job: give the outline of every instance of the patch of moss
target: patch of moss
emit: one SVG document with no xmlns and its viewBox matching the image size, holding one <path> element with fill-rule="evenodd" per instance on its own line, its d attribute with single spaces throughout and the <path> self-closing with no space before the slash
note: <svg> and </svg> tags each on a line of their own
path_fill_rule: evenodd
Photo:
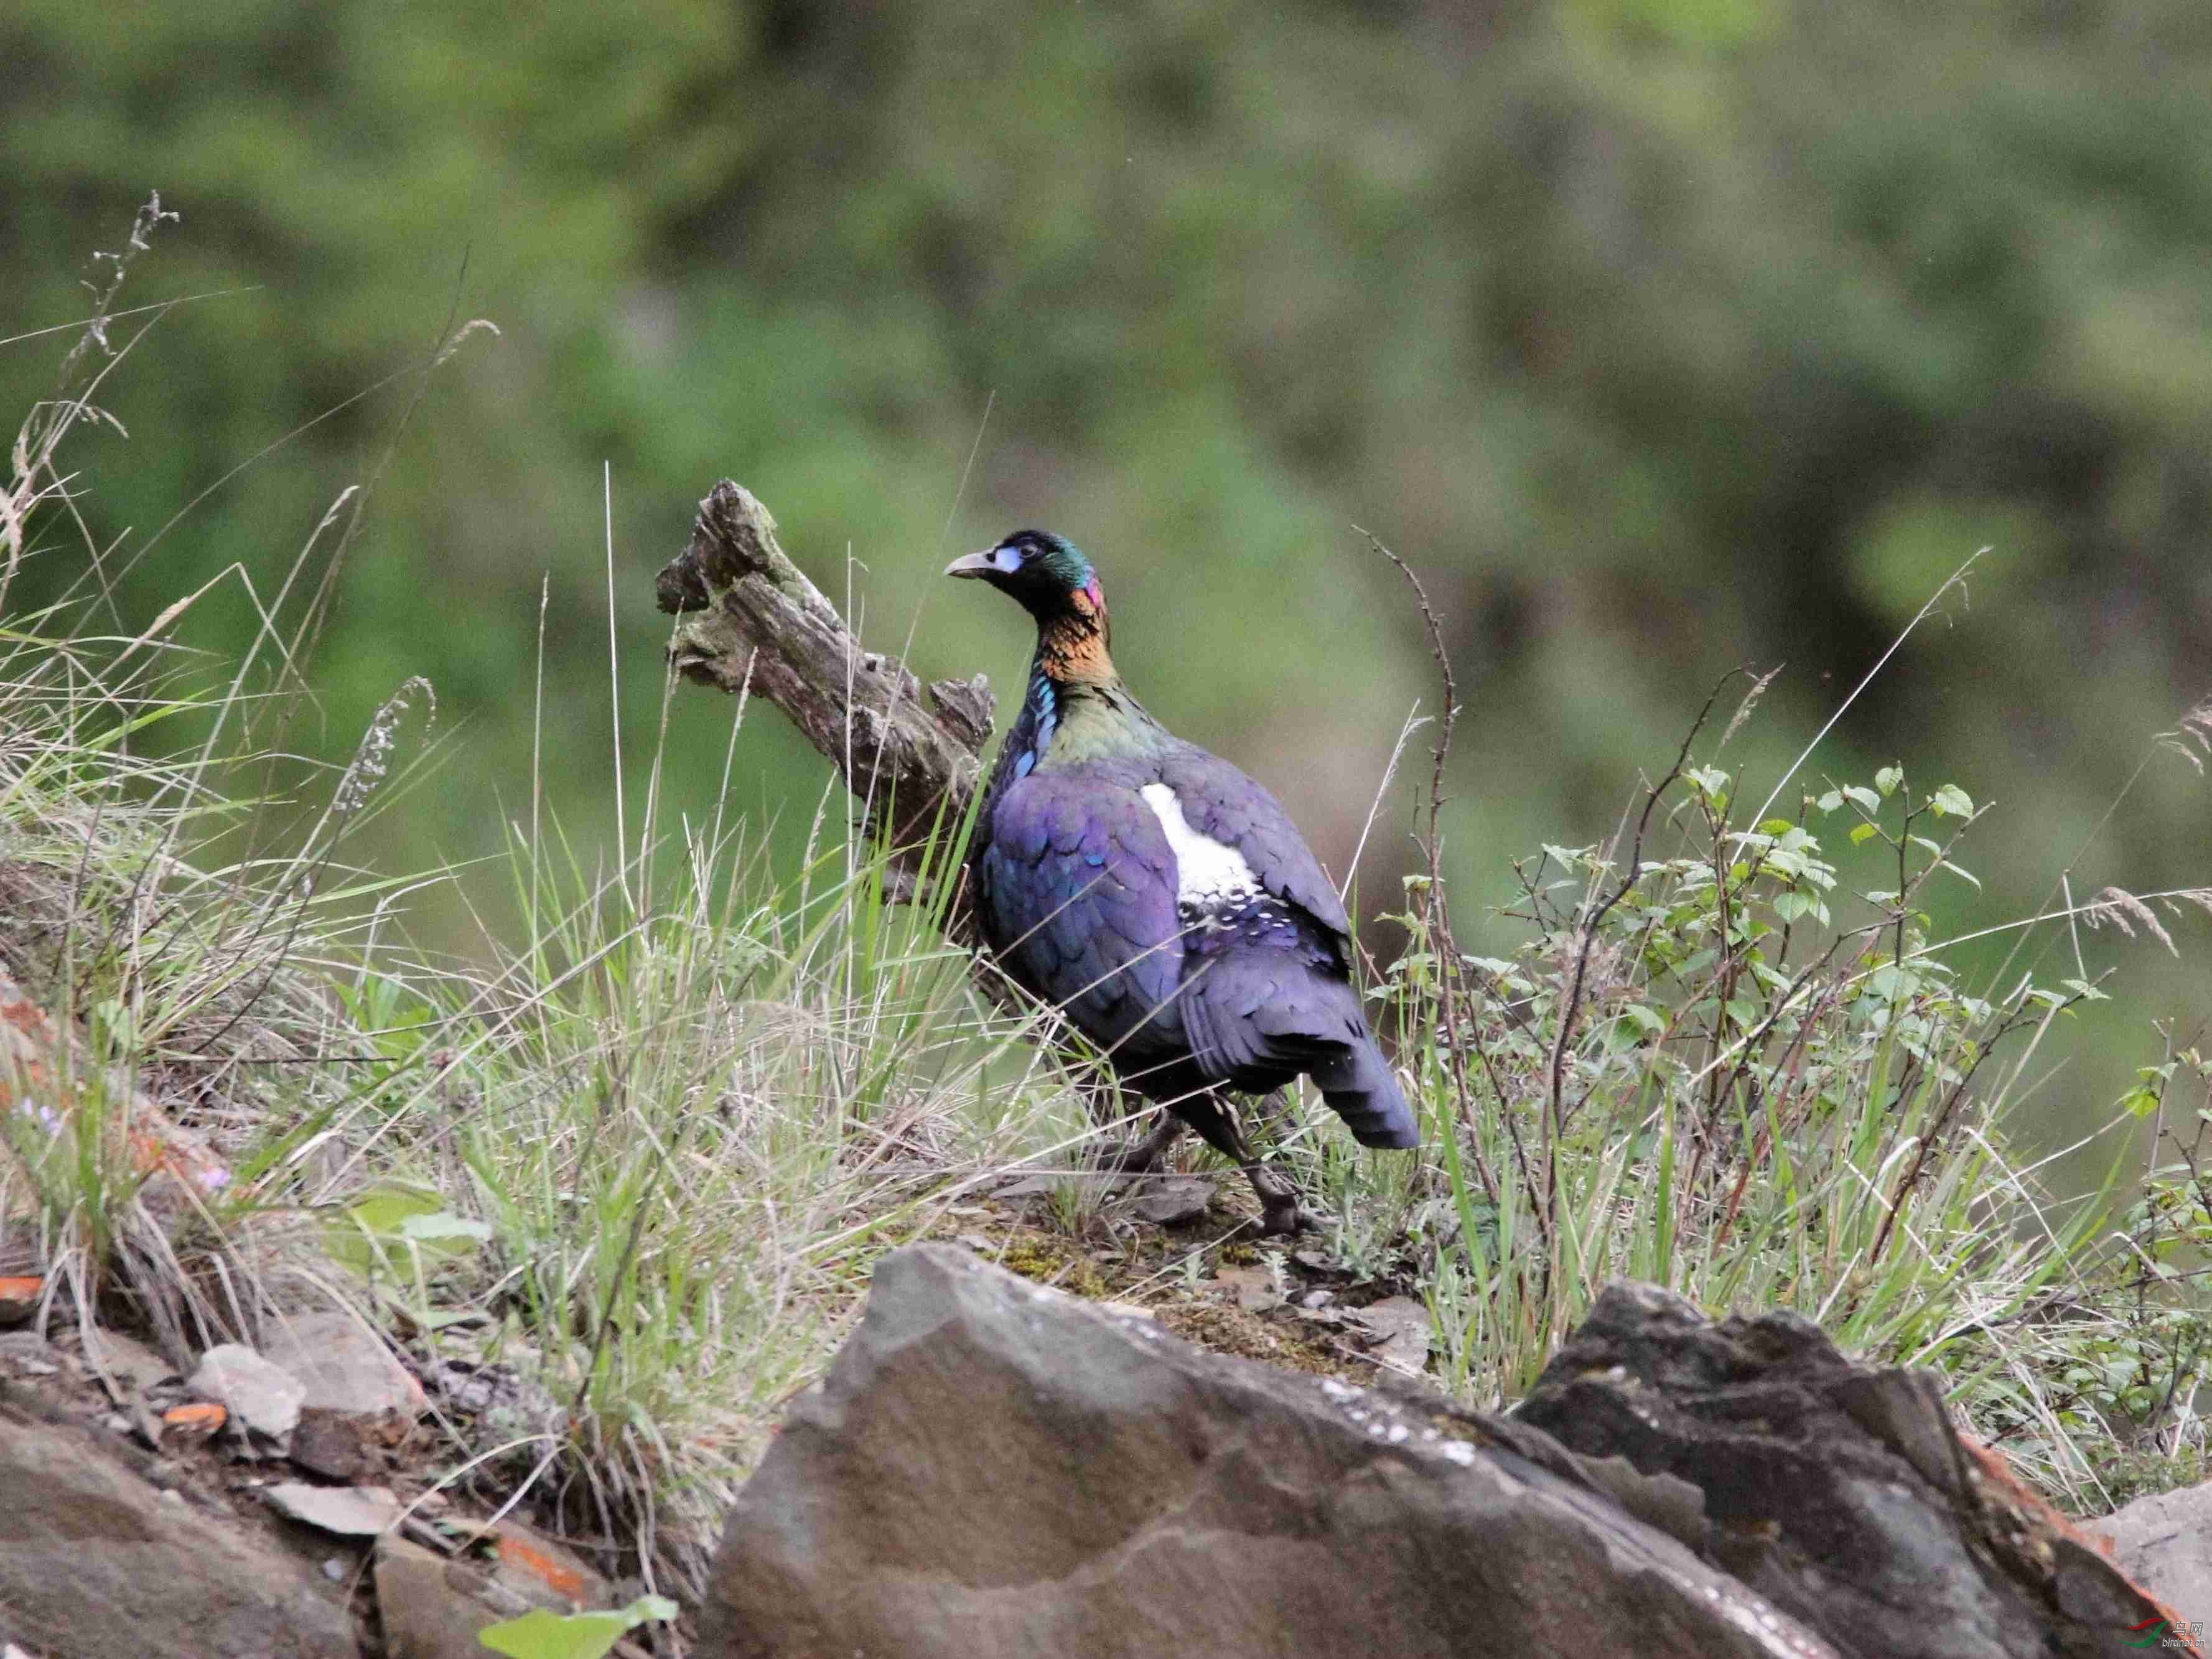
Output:
<svg viewBox="0 0 2212 1659">
<path fill-rule="evenodd" d="M 1325 1340 L 1316 1340 L 1304 1334 L 1296 1326 L 1243 1310 L 1228 1303 L 1209 1299 L 1162 1305 L 1156 1311 L 1160 1325 L 1184 1340 L 1212 1352 L 1260 1361 L 1318 1376 L 1351 1376 L 1364 1382 L 1372 1373 L 1333 1352 Z"/>
<path fill-rule="evenodd" d="M 1132 1296 L 1153 1312 L 1163 1329 L 1205 1350 L 1320 1376 L 1340 1376 L 1363 1383 L 1372 1381 L 1373 1369 L 1337 1346 L 1328 1331 L 1291 1316 L 1279 1308 L 1255 1312 L 1224 1298 L 1211 1276 L 1193 1285 L 1176 1267 L 1189 1252 L 1189 1242 L 1146 1231 L 1119 1241 L 1124 1255 L 1102 1261 L 1091 1256 L 1081 1239 L 1006 1217 L 980 1218 L 972 1214 L 945 1220 L 929 1231 L 932 1237 L 980 1237 L 993 1247 L 986 1257 L 1025 1279 L 1095 1301 L 1116 1301 Z M 1250 1266 L 1267 1262 L 1272 1253 L 1237 1239 L 1219 1247 L 1219 1264 Z"/>
<path fill-rule="evenodd" d="M 1078 1250 L 1032 1235 L 1008 1240 L 998 1263 L 1010 1271 L 1039 1284 L 1091 1299 L 1109 1297 L 1112 1288 L 1096 1264 Z"/>
</svg>

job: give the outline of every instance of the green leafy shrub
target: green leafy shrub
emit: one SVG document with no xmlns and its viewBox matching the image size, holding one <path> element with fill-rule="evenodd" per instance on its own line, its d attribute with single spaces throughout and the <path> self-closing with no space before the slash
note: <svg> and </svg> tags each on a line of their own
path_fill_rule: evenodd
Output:
<svg viewBox="0 0 2212 1659">
<path fill-rule="evenodd" d="M 1431 1115 L 1435 1176 L 1402 1182 L 1389 1218 L 1346 1225 L 1412 1239 L 1450 1387 L 1485 1403 L 1506 1404 L 1526 1389 L 1607 1280 L 1621 1275 L 1665 1285 L 1710 1310 L 1790 1306 L 1870 1359 L 1943 1368 L 1962 1411 L 2060 1497 L 2097 1508 L 2142 1482 L 2120 1468 L 2147 1439 L 2176 1478 L 2203 1460 L 2203 1426 L 2192 1405 L 2206 1317 L 2192 1267 L 2206 1242 L 2194 1162 L 2160 1170 L 2130 1209 L 2117 1181 L 2133 1117 L 2171 1085 L 2173 1066 L 2156 1069 L 2100 1136 L 2115 1176 L 2100 1194 L 2061 1200 L 2009 1143 L 2008 1128 L 2051 1031 L 2082 1004 L 2107 995 L 2086 971 L 1975 985 L 1955 959 L 1969 938 L 1939 929 L 1945 883 L 1963 894 L 1976 882 L 1959 856 L 1978 809 L 1957 784 L 1919 789 L 1896 767 L 1808 793 L 1795 814 L 1740 814 L 1736 778 L 1686 749 L 1674 769 L 1650 791 L 1628 847 L 1547 848 L 1516 868 L 1526 942 L 1509 958 L 1459 952 L 1443 890 L 1427 876 L 1408 880 L 1410 949 L 1381 975 L 1374 994 L 1400 1024 Z M 2153 918 L 2146 900 L 2111 892 L 2036 926 Z M 2166 907 L 2203 903 L 2201 892 L 2156 896 Z"/>
</svg>

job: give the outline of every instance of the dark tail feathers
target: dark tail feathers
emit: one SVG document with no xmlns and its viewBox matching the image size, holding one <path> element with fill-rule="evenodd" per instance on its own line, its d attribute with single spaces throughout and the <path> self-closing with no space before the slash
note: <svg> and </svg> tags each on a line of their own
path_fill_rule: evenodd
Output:
<svg viewBox="0 0 2212 1659">
<path fill-rule="evenodd" d="M 1419 1124 L 1372 1037 L 1364 1035 L 1337 1059 L 1310 1073 L 1327 1103 L 1341 1116 L 1357 1140 L 1364 1146 L 1407 1150 L 1420 1145 Z"/>
</svg>

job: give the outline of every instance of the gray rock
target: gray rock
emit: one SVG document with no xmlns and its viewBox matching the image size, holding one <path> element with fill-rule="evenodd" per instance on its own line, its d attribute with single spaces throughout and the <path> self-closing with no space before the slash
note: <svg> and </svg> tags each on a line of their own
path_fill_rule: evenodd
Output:
<svg viewBox="0 0 2212 1659">
<path fill-rule="evenodd" d="M 389 1488 L 380 1486 L 322 1486 L 296 1480 L 273 1484 L 263 1489 L 263 1497 L 282 1514 L 328 1533 L 342 1536 L 368 1537 L 379 1535 L 398 1523 L 403 1507 Z"/>
<path fill-rule="evenodd" d="M 1647 1285 L 1612 1285 L 1515 1413 L 1588 1460 L 1619 1460 L 1646 1477 L 1668 1476 L 1703 1492 L 1708 1553 L 1741 1580 L 1847 1652 L 1897 1659 L 2008 1659 L 2009 1655 L 2119 1656 L 2139 1648 L 2128 1627 L 2160 1611 L 2063 1518 L 2018 1482 L 1998 1455 L 1963 1441 L 1952 1425 L 1939 1383 L 1927 1373 L 1865 1368 L 1845 1358 L 1812 1322 L 1786 1311 L 1712 1322 L 1691 1303 Z"/>
<path fill-rule="evenodd" d="M 555 1540 L 510 1520 L 490 1528 L 486 1537 L 493 1547 L 490 1558 L 455 1559 L 388 1534 L 377 1544 L 375 1575 L 379 1606 L 390 1659 L 481 1659 L 487 1651 L 476 1638 L 484 1627 L 540 1608 L 559 1614 L 605 1606 L 611 1591 L 606 1581 Z"/>
<path fill-rule="evenodd" d="M 260 1345 L 261 1356 L 295 1377 L 303 1388 L 303 1407 L 368 1416 L 395 1412 L 411 1418 L 424 1409 L 423 1389 L 379 1337 L 350 1315 L 339 1310 L 294 1316 L 269 1324 Z"/>
<path fill-rule="evenodd" d="M 222 1404 L 234 1419 L 257 1431 L 281 1439 L 296 1426 L 305 1395 L 305 1387 L 288 1371 L 242 1345 L 227 1344 L 206 1351 L 188 1384 L 196 1397 Z"/>
<path fill-rule="evenodd" d="M 2144 1589 L 2169 1605 L 2177 1616 L 2212 1633 L 2212 1483 L 2139 1498 L 2111 1516 L 2083 1523 L 2085 1530 L 2112 1543 L 2115 1563 Z"/>
<path fill-rule="evenodd" d="M 148 1345 L 106 1328 L 88 1326 L 81 1330 L 79 1336 L 84 1363 L 112 1388 L 127 1392 L 131 1387 L 145 1389 L 178 1374 L 177 1368 Z"/>
<path fill-rule="evenodd" d="M 41 1377 L 55 1376 L 61 1370 L 61 1352 L 34 1332 L 16 1330 L 0 1331 L 0 1376 L 11 1373 L 21 1376 Z"/>
<path fill-rule="evenodd" d="M 1664 1534 L 1631 1516 L 1544 1436 L 1413 1395 L 1400 1398 L 1200 1352 L 1139 1320 L 1040 1289 L 948 1246 L 898 1251 L 879 1265 L 864 1321 L 822 1389 L 801 1399 L 732 1514 L 702 1617 L 702 1659 L 896 1654 L 910 1659 L 1024 1655 L 1269 1656 L 1573 1656 L 1826 1657 L 1839 1652 Z"/>
<path fill-rule="evenodd" d="M 528 1604 L 559 1613 L 607 1607 L 612 1591 L 605 1578 L 561 1541 L 510 1517 L 492 1525 L 484 1539 L 492 1547 L 488 1572 L 496 1589 L 521 1596 Z"/>
<path fill-rule="evenodd" d="M 1215 1190 L 1212 1181 L 1199 1176 L 1174 1176 L 1145 1180 L 1131 1207 L 1136 1216 L 1159 1225 L 1182 1225 L 1204 1219 L 1209 1210 Z"/>
<path fill-rule="evenodd" d="M 1387 1298 L 1352 1312 L 1351 1317 L 1367 1330 L 1375 1340 L 1370 1354 L 1380 1364 L 1402 1373 L 1419 1376 L 1425 1370 L 1434 1327 L 1427 1306 L 1411 1297 L 1401 1296 Z"/>
<path fill-rule="evenodd" d="M 1231 1293 L 1239 1308 L 1247 1311 L 1263 1312 L 1280 1305 L 1285 1299 L 1281 1274 L 1265 1265 L 1223 1267 L 1217 1270 L 1215 1284 Z"/>
<path fill-rule="evenodd" d="M 41 1280 L 26 1276 L 0 1276 L 0 1328 L 25 1324 L 35 1316 L 43 1297 L 44 1286 Z"/>
<path fill-rule="evenodd" d="M 35 1652 L 87 1659 L 351 1659 L 357 1653 L 349 1615 L 310 1564 L 191 1510 L 103 1455 L 88 1437 L 64 1425 L 26 1422 L 0 1411 L 0 1635 Z"/>
<path fill-rule="evenodd" d="M 287 1449 L 287 1456 L 295 1466 L 339 1481 L 354 1482 L 383 1471 L 386 1463 L 375 1440 L 377 1419 L 349 1413 L 309 1407 L 303 1408 Z"/>
<path fill-rule="evenodd" d="M 488 1651 L 476 1639 L 481 1629 L 527 1612 L 530 1604 L 519 1597 L 501 1594 L 485 1574 L 470 1565 L 387 1534 L 378 1541 L 374 1574 L 379 1610 L 389 1659 L 482 1659 Z"/>
</svg>

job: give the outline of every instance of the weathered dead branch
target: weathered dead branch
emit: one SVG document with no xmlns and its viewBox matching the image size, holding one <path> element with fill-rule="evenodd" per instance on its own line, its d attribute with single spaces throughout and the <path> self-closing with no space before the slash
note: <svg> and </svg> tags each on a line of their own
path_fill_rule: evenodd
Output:
<svg viewBox="0 0 2212 1659">
<path fill-rule="evenodd" d="M 985 678 L 935 682 L 927 690 L 899 658 L 865 649 L 827 599 L 782 550 L 769 509 L 744 487 L 724 479 L 702 500 L 688 548 L 659 573 L 655 589 L 660 610 L 680 617 L 669 659 L 687 679 L 736 695 L 749 688 L 779 708 L 817 750 L 834 763 L 860 807 L 863 828 L 900 850 L 896 867 L 913 897 L 920 849 L 934 828 L 962 823 L 981 777 L 981 752 L 990 732 L 994 701 Z"/>
</svg>

